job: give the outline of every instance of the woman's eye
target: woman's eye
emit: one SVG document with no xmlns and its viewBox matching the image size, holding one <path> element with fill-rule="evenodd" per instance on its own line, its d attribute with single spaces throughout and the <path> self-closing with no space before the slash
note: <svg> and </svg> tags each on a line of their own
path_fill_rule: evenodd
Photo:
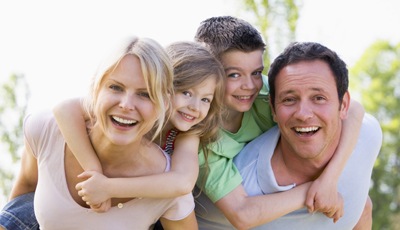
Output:
<svg viewBox="0 0 400 230">
<path fill-rule="evenodd" d="M 111 85 L 110 84 L 109 88 L 115 91 L 122 91 L 122 87 L 121 87 L 117 85 L 113 85 L 115 84 Z"/>
<path fill-rule="evenodd" d="M 150 98 L 149 93 L 145 92 L 141 92 L 140 94 L 139 92 L 139 96 L 147 98 Z"/>
</svg>

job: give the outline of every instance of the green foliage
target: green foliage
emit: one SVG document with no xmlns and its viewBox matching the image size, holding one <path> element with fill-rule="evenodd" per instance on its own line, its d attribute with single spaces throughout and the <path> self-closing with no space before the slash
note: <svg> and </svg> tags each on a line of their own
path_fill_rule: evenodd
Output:
<svg viewBox="0 0 400 230">
<path fill-rule="evenodd" d="M 27 103 L 30 93 L 27 83 L 23 75 L 11 75 L 7 81 L 0 86 L 0 109 L 0 143 L 3 149 L 0 149 L 2 157 L 3 164 L 7 156 L 11 158 L 11 164 L 19 163 L 20 159 L 20 149 L 23 144 L 23 130 L 22 132 L 23 118 L 25 117 L 27 109 Z M 0 188 L 5 196 L 7 197 L 10 191 L 14 174 L 13 169 L 0 168 Z M 6 156 L 5 152 L 9 154 Z"/>
<path fill-rule="evenodd" d="M 400 43 L 396 45 L 392 45 L 387 41 L 378 41 L 367 49 L 362 57 L 350 71 L 352 79 L 351 87 L 360 90 L 361 97 L 361 101 L 367 111 L 375 116 L 380 122 L 383 132 L 383 144 L 374 168 L 372 179 L 373 183 L 370 193 L 374 205 L 373 210 L 373 229 L 393 229 L 395 223 L 397 223 L 400 215 L 400 182 L 399 178 L 400 172 L 400 94 Z"/>
<path fill-rule="evenodd" d="M 256 25 L 263 37 L 267 46 L 264 55 L 264 64 L 266 71 L 270 65 L 273 56 L 272 46 L 274 46 L 280 53 L 288 43 L 295 41 L 295 34 L 297 23 L 299 16 L 299 10 L 300 6 L 299 1 L 291 0 L 243 0 L 246 11 L 250 12 L 255 18 L 254 26 Z"/>
</svg>

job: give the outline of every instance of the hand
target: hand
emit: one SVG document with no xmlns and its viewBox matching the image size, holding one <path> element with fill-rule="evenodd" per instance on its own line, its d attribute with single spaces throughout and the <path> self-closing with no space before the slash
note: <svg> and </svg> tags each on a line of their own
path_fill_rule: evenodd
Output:
<svg viewBox="0 0 400 230">
<path fill-rule="evenodd" d="M 337 192 L 336 184 L 331 182 L 330 180 L 322 180 L 318 178 L 318 179 L 313 182 L 310 187 L 307 194 L 306 201 L 306 205 L 309 211 L 309 212 L 313 212 L 317 211 L 321 212 L 330 218 L 333 218 L 333 221 L 336 222 L 343 216 L 344 208 L 344 202 L 341 194 Z"/>
<path fill-rule="evenodd" d="M 82 197 L 82 200 L 86 202 L 91 208 L 97 212 L 104 212 L 108 210 L 111 206 L 111 201 L 110 197 L 107 192 L 107 182 L 106 182 L 108 178 L 101 174 L 95 171 L 86 171 L 81 174 L 77 176 L 80 178 L 85 180 L 79 183 L 74 187 L 78 190 L 78 195 Z"/>
<path fill-rule="evenodd" d="M 106 200 L 106 201 L 96 205 L 90 205 L 90 208 L 96 212 L 101 213 L 108 211 L 111 207 L 111 199 L 110 199 Z"/>
</svg>

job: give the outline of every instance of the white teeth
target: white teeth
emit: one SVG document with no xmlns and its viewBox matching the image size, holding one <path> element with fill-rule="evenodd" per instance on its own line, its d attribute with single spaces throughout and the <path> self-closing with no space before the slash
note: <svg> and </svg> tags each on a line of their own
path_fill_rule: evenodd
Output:
<svg viewBox="0 0 400 230">
<path fill-rule="evenodd" d="M 188 119 L 193 120 L 194 118 L 194 117 L 189 115 L 185 113 L 181 113 L 183 117 L 184 117 Z"/>
<path fill-rule="evenodd" d="M 296 128 L 294 129 L 298 132 L 310 132 L 318 130 L 318 127 L 305 127 L 303 128 Z"/>
<path fill-rule="evenodd" d="M 251 96 L 234 96 L 237 98 L 241 100 L 247 100 L 251 98 Z"/>
<path fill-rule="evenodd" d="M 138 122 L 134 120 L 129 120 L 114 116 L 112 116 L 113 118 L 114 119 L 118 122 L 124 124 L 130 125 Z"/>
</svg>

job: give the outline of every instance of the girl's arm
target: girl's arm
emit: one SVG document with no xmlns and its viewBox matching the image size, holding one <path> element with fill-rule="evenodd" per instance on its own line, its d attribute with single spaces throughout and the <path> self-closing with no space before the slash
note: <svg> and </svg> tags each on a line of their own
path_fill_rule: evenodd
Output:
<svg viewBox="0 0 400 230">
<path fill-rule="evenodd" d="M 75 98 L 64 101 L 54 107 L 53 112 L 58 125 L 69 147 L 80 164 L 85 171 L 96 171 L 102 173 L 102 168 L 99 160 L 93 148 L 88 136 L 86 128 L 86 120 L 88 120 L 88 116 L 84 112 L 82 105 L 82 100 L 79 98 Z"/>
<path fill-rule="evenodd" d="M 352 100 L 349 108 L 348 117 L 343 122 L 343 127 L 340 139 L 340 143 L 334 155 L 323 172 L 312 184 L 307 194 L 306 205 L 310 212 L 319 211 L 323 212 L 330 217 L 334 216 L 335 223 L 341 216 L 343 210 L 334 210 L 335 204 L 338 202 L 337 197 L 337 186 L 338 180 L 346 164 L 356 145 L 365 111 L 361 104 L 356 101 Z"/>
<path fill-rule="evenodd" d="M 171 171 L 164 173 L 138 177 L 122 178 L 108 178 L 97 173 L 89 172 L 84 172 L 80 176 L 88 179 L 77 184 L 76 188 L 81 191 L 83 198 L 91 204 L 101 202 L 108 198 L 114 197 L 117 198 L 138 197 L 161 198 L 168 198 L 180 196 L 191 192 L 195 184 L 198 174 L 198 155 L 199 138 L 194 135 L 189 135 L 179 134 L 176 138 L 174 146 L 174 152 L 171 158 Z"/>
</svg>

